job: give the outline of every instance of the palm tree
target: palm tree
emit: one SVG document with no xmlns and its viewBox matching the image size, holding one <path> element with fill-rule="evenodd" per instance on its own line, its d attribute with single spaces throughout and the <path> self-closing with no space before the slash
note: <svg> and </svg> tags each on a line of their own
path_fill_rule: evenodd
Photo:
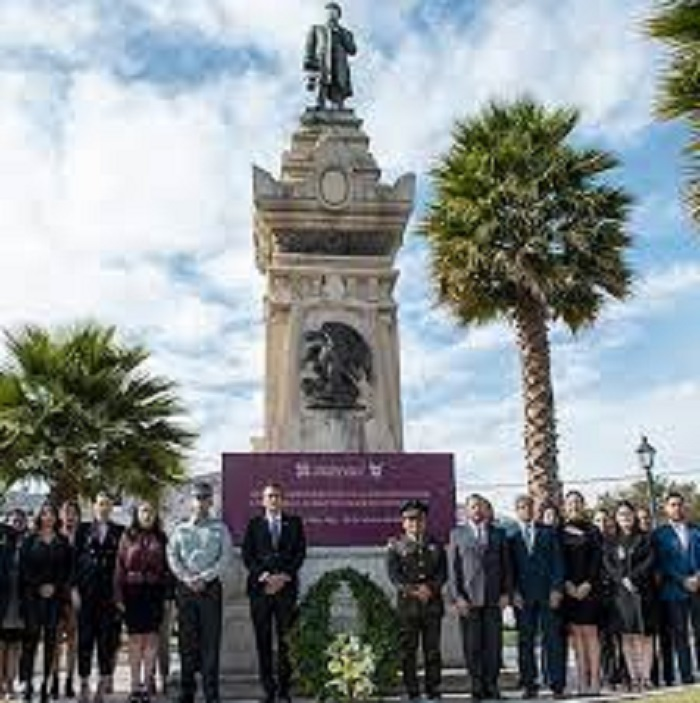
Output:
<svg viewBox="0 0 700 703">
<path fill-rule="evenodd" d="M 157 499 L 165 488 L 183 479 L 186 452 L 195 436 L 182 425 L 182 410 L 172 381 L 149 374 L 144 365 L 150 355 L 142 347 L 125 345 L 117 340 L 115 328 L 85 323 L 75 328 L 53 332 L 29 325 L 15 334 L 6 333 L 8 359 L 0 373 L 0 475 L 5 486 L 23 480 L 38 480 L 47 486 L 55 500 L 94 495 L 97 489 Z"/>
<path fill-rule="evenodd" d="M 656 12 L 648 23 L 648 31 L 651 36 L 666 43 L 671 50 L 670 59 L 662 76 L 657 112 L 662 119 L 685 119 L 691 129 L 691 136 L 686 150 L 690 158 L 686 198 L 693 220 L 700 225 L 700 2 L 696 0 L 658 0 Z"/>
<path fill-rule="evenodd" d="M 530 492 L 539 501 L 561 499 L 557 460 L 557 439 L 550 362 L 549 326 L 561 320 L 574 332 L 595 322 L 607 297 L 624 299 L 630 291 L 631 273 L 623 256 L 631 241 L 625 229 L 631 201 L 629 194 L 598 178 L 617 165 L 616 158 L 603 151 L 572 146 L 568 141 L 579 119 L 574 109 L 547 110 L 528 98 L 509 104 L 492 103 L 481 115 L 457 123 L 451 147 L 432 171 L 434 195 L 421 230 L 431 247 L 432 273 L 439 303 L 446 305 L 461 325 L 480 325 L 503 319 L 514 326 L 520 350 L 524 402 L 526 465 Z"/>
</svg>

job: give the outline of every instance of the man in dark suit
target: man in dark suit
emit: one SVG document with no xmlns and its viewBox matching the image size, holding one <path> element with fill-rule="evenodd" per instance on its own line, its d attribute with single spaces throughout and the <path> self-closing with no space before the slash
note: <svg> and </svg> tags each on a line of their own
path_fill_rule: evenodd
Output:
<svg viewBox="0 0 700 703">
<path fill-rule="evenodd" d="M 84 703 L 90 700 L 90 680 L 93 652 L 96 648 L 100 678 L 95 697 L 95 703 L 100 703 L 111 690 L 121 627 L 121 617 L 116 603 L 114 589 L 114 574 L 118 548 L 123 528 L 111 520 L 113 505 L 111 498 L 105 493 L 99 493 L 94 500 L 94 521 L 80 525 L 76 533 L 75 544 L 75 560 L 76 564 L 74 604 L 78 606 L 78 670 L 81 681 L 80 701 Z"/>
<path fill-rule="evenodd" d="M 283 490 L 278 484 L 270 483 L 263 490 L 263 514 L 252 518 L 247 526 L 242 547 L 242 556 L 248 572 L 247 588 L 256 640 L 259 666 L 259 677 L 265 693 L 266 703 L 272 703 L 277 699 L 286 703 L 290 702 L 291 667 L 287 642 L 287 636 L 297 612 L 298 587 L 298 573 L 302 566 L 306 555 L 306 542 L 301 518 L 283 513 Z M 273 669 L 273 624 L 277 635 L 277 677 Z"/>
<path fill-rule="evenodd" d="M 410 702 L 420 701 L 420 688 L 417 670 L 418 645 L 422 645 L 425 668 L 425 691 L 428 701 L 437 701 L 441 695 L 440 691 L 442 671 L 441 646 L 441 628 L 444 609 L 442 590 L 447 578 L 447 562 L 444 547 L 426 533 L 427 506 L 419 500 L 412 500 L 402 505 L 401 516 L 404 533 L 401 537 L 390 541 L 387 553 L 387 567 L 389 578 L 397 590 L 397 607 L 400 629 L 400 645 L 404 685 Z"/>
<path fill-rule="evenodd" d="M 502 610 L 508 605 L 512 588 L 510 558 L 507 537 L 502 529 L 486 522 L 486 514 L 483 497 L 475 494 L 469 497 L 466 504 L 467 523 L 452 530 L 448 552 L 448 585 L 450 597 L 459 616 L 466 666 L 471 678 L 472 700 L 493 699 L 501 698 L 498 683 L 502 649 Z"/>
<path fill-rule="evenodd" d="M 669 523 L 658 528 L 654 534 L 654 541 L 661 580 L 661 599 L 670 640 L 676 655 L 681 678 L 683 684 L 693 683 L 692 663 L 689 632 L 689 621 L 693 626 L 698 662 L 700 666 L 700 530 L 686 521 L 684 497 L 677 493 L 670 493 L 665 502 L 665 510 Z"/>
<path fill-rule="evenodd" d="M 518 630 L 518 648 L 520 676 L 525 698 L 536 698 L 539 690 L 536 657 L 536 637 L 541 633 L 549 685 L 556 698 L 562 697 L 565 686 L 565 647 L 562 624 L 559 613 L 564 591 L 564 563 L 558 536 L 555 530 L 536 522 L 534 518 L 535 508 L 533 499 L 529 496 L 521 496 L 516 501 L 517 523 L 509 536 L 511 559 L 513 570 L 514 604 Z"/>
</svg>

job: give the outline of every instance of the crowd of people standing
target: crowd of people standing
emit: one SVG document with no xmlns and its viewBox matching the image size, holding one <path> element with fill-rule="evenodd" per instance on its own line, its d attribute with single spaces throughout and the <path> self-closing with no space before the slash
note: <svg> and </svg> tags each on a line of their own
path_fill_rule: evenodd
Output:
<svg viewBox="0 0 700 703">
<path fill-rule="evenodd" d="M 113 678 L 124 624 L 127 632 L 133 697 L 146 698 L 154 692 L 159 632 L 165 621 L 166 603 L 172 596 L 172 580 L 166 558 L 166 539 L 152 505 L 144 500 L 134 509 L 131 524 L 125 528 L 112 520 L 113 502 L 107 494 L 100 494 L 94 499 L 93 520 L 82 522 L 79 503 L 68 501 L 58 510 L 48 501 L 42 505 L 31 524 L 22 510 L 12 510 L 6 524 L 0 526 L 0 696 L 11 699 L 15 694 L 15 683 L 20 682 L 22 700 L 31 701 L 34 695 L 35 670 L 39 668 L 39 696 L 42 703 L 62 696 L 100 703 L 113 689 Z M 62 687 L 59 679 L 60 659 L 65 652 L 65 679 Z M 97 677 L 93 693 L 91 681 L 95 662 Z M 43 660 L 38 668 L 36 660 L 40 644 Z M 167 667 L 160 672 L 167 675 Z"/>
<path fill-rule="evenodd" d="M 388 543 L 387 574 L 396 589 L 401 663 L 406 694 L 411 701 L 421 698 L 416 656 L 422 648 L 425 667 L 424 693 L 430 701 L 441 698 L 441 626 L 448 609 L 458 617 L 473 699 L 499 699 L 499 679 L 503 666 L 503 610 L 512 606 L 516 616 L 520 681 L 525 697 L 535 698 L 546 685 L 558 699 L 573 691 L 591 696 L 600 693 L 603 683 L 642 691 L 655 685 L 693 682 L 700 667 L 700 529 L 687 521 L 684 496 L 672 492 L 664 502 L 665 522 L 656 527 L 649 511 L 622 501 L 615 510 L 590 513 L 580 492 L 568 492 L 561 515 L 554 505 L 542 505 L 538 514 L 530 496 L 517 498 L 515 522 L 500 524 L 486 499 L 474 494 L 465 501 L 466 521 L 454 529 L 446 545 L 430 536 L 427 505 L 411 500 L 401 508 L 402 534 Z M 146 703 L 168 679 L 173 601 L 177 606 L 181 671 L 180 703 L 194 703 L 197 672 L 201 675 L 205 703 L 219 703 L 219 656 L 222 627 L 222 581 L 232 555 L 231 537 L 225 524 L 212 515 L 212 486 L 194 483 L 190 518 L 178 524 L 166 538 L 155 507 L 145 500 L 137 504 L 127 528 L 112 521 L 112 500 L 104 493 L 94 499 L 92 520 L 82 521 L 79 504 L 66 501 L 59 510 L 46 501 L 30 524 L 22 510 L 13 510 L 0 529 L 0 697 L 13 698 L 17 681 L 24 701 L 32 701 L 37 667 L 41 703 L 53 698 L 78 696 L 81 703 L 101 703 L 111 691 L 123 629 L 127 632 L 132 703 Z M 251 519 L 242 538 L 241 556 L 248 571 L 248 593 L 265 703 L 290 703 L 293 677 L 286 637 L 297 613 L 299 574 L 307 552 L 302 519 L 283 511 L 283 488 L 272 482 L 263 488 L 261 513 Z M 59 663 L 65 653 L 65 681 L 58 681 Z M 575 662 L 575 680 L 567 674 L 570 652 Z M 41 644 L 42 662 L 35 662 Z"/>
<path fill-rule="evenodd" d="M 499 679 L 503 664 L 503 610 L 513 607 L 517 628 L 519 677 L 525 698 L 536 698 L 544 685 L 550 688 L 555 699 L 574 691 L 582 695 L 599 695 L 604 684 L 640 691 L 662 684 L 691 684 L 700 670 L 700 529 L 686 520 L 684 496 L 673 492 L 664 501 L 665 523 L 655 528 L 649 510 L 622 501 L 613 512 L 599 511 L 591 517 L 582 494 L 573 490 L 566 495 L 562 515 L 556 506 L 544 506 L 536 517 L 534 500 L 524 495 L 516 501 L 516 521 L 504 526 L 495 521 L 488 501 L 474 494 L 466 502 L 466 522 L 454 529 L 445 547 L 428 538 L 427 506 L 413 500 L 402 508 L 404 535 L 389 545 L 388 572 L 398 591 L 404 681 L 409 700 L 421 699 L 416 667 L 417 651 L 421 643 L 426 664 L 425 696 L 432 701 L 440 697 L 440 625 L 444 599 L 459 617 L 466 667 L 470 675 L 472 697 L 476 700 L 500 698 Z M 567 663 L 571 651 L 575 662 L 575 680 L 568 676 Z M 695 642 L 695 667 L 693 663 L 691 639 Z"/>
</svg>

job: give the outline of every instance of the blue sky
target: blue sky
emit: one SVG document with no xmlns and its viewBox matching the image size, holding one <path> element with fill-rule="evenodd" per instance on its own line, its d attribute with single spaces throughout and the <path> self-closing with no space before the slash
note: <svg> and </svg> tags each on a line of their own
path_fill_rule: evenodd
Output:
<svg viewBox="0 0 700 703">
<path fill-rule="evenodd" d="M 263 282 L 254 267 L 251 226 L 251 164 L 275 171 L 306 99 L 298 66 L 306 27 L 324 14 L 319 0 L 0 0 L 0 319 L 6 328 L 28 321 L 56 324 L 92 317 L 113 323 L 154 350 L 153 368 L 178 379 L 202 437 L 193 460 L 194 471 L 215 470 L 222 450 L 247 450 L 262 426 Z M 641 0 L 345 0 L 345 22 L 356 31 L 361 53 L 355 64 L 356 107 L 372 140 L 372 148 L 388 179 L 415 170 L 424 199 L 427 168 L 447 145 L 453 119 L 476 112 L 488 99 L 530 93 L 551 105 L 577 105 L 583 114 L 579 139 L 617 152 L 625 165 L 615 176 L 636 195 L 633 259 L 638 275 L 633 301 L 609 307 L 597 328 L 574 337 L 557 328 L 552 335 L 563 477 L 576 485 L 593 477 L 620 477 L 637 471 L 633 451 L 643 430 L 659 449 L 659 470 L 700 478 L 696 419 L 700 414 L 700 330 L 696 322 L 700 298 L 700 244 L 679 207 L 683 129 L 653 122 L 651 106 L 661 54 L 639 29 L 650 4 Z M 507 505 L 522 478 L 520 371 L 512 331 L 499 326 L 463 331 L 432 304 L 425 249 L 411 231 L 399 260 L 406 449 L 456 452 L 460 491 L 506 483 L 489 490 L 501 506 Z M 609 484 L 583 483 L 589 494 Z"/>
</svg>

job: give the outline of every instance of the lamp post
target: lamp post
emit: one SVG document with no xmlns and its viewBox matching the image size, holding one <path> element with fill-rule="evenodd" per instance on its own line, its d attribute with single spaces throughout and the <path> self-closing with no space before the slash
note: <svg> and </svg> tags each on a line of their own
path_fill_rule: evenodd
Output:
<svg viewBox="0 0 700 703">
<path fill-rule="evenodd" d="M 655 487 L 653 468 L 655 460 L 656 450 L 649 442 L 646 436 L 642 436 L 640 444 L 636 451 L 640 466 L 645 473 L 649 498 L 649 508 L 653 525 L 656 525 L 657 508 L 656 504 Z"/>
</svg>

